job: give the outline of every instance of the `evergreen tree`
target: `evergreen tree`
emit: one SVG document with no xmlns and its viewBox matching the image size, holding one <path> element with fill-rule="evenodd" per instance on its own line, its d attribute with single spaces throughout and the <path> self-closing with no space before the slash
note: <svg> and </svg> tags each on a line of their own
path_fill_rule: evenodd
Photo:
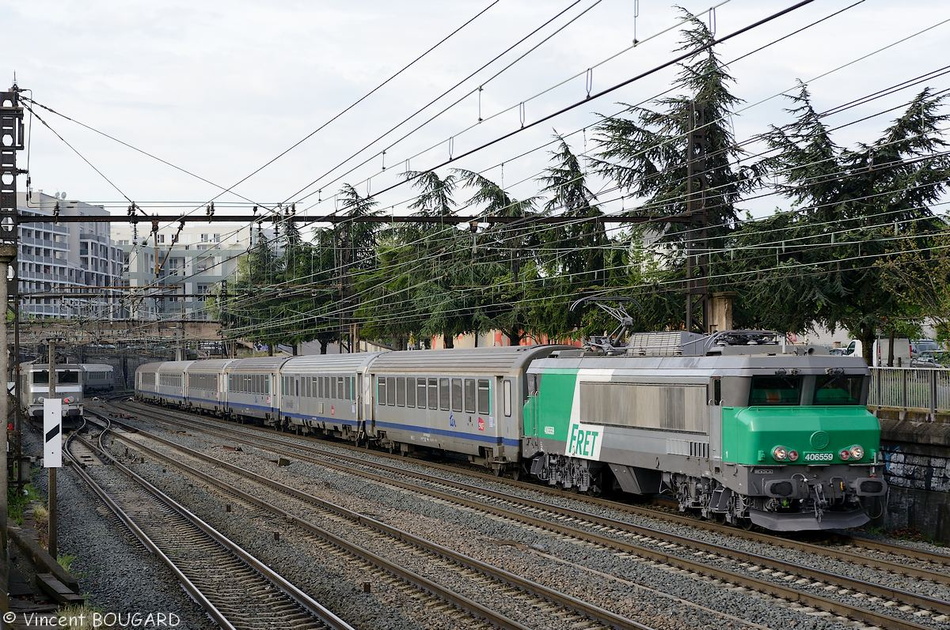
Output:
<svg viewBox="0 0 950 630">
<path fill-rule="evenodd" d="M 603 288 L 607 279 L 605 267 L 608 240 L 602 222 L 596 221 L 604 215 L 596 203 L 596 197 L 587 184 L 587 177 L 578 158 L 562 136 L 557 135 L 557 149 L 551 153 L 552 164 L 539 179 L 543 186 L 541 193 L 549 196 L 542 209 L 546 215 L 557 215 L 567 221 L 544 228 L 541 232 L 539 251 L 540 278 L 532 287 L 529 306 L 530 320 L 536 322 L 535 329 L 553 339 L 579 335 L 578 328 L 581 324 L 581 313 L 570 311 L 570 305 L 585 292 Z"/>
<path fill-rule="evenodd" d="M 909 320 L 921 315 L 938 299 L 931 284 L 915 282 L 901 269 L 905 265 L 919 272 L 934 264 L 932 239 L 947 228 L 944 222 L 934 217 L 931 207 L 946 191 L 950 165 L 941 131 L 950 116 L 939 112 L 944 99 L 927 89 L 916 96 L 904 112 L 876 141 L 846 150 L 835 145 L 821 116 L 813 109 L 807 87 L 802 84 L 790 110 L 797 120 L 770 133 L 767 142 L 777 153 L 763 164 L 781 177 L 777 187 L 792 200 L 794 211 L 751 224 L 737 236 L 740 267 L 757 275 L 750 295 L 749 312 L 772 313 L 772 321 L 788 330 L 805 330 L 817 321 L 832 329 L 844 327 L 861 340 L 868 353 L 875 337 L 899 333 Z"/>
<path fill-rule="evenodd" d="M 340 191 L 340 211 L 349 220 L 337 224 L 334 229 L 335 251 L 337 255 L 335 268 L 338 272 L 338 282 L 340 289 L 339 317 L 341 330 L 346 329 L 357 321 L 355 317 L 360 298 L 355 294 L 355 287 L 360 284 L 360 276 L 372 273 L 376 266 L 377 231 L 374 223 L 358 221 L 360 218 L 377 214 L 374 209 L 377 203 L 371 196 L 363 197 L 349 184 L 344 184 Z M 350 335 L 350 351 L 357 351 L 353 345 L 354 339 Z"/>
<path fill-rule="evenodd" d="M 482 215 L 489 217 L 505 217 L 519 220 L 506 223 L 496 223 L 476 236 L 473 242 L 470 287 L 483 287 L 471 293 L 473 301 L 473 332 L 499 330 L 508 337 L 509 345 L 519 345 L 527 333 L 536 331 L 529 318 L 526 298 L 529 294 L 529 287 L 538 279 L 537 252 L 540 241 L 531 218 L 538 215 L 533 210 L 535 199 L 517 200 L 511 198 L 501 186 L 477 173 L 459 169 L 461 183 L 476 190 L 468 203 L 482 206 Z"/>
<path fill-rule="evenodd" d="M 623 116 L 605 118 L 598 126 L 599 153 L 592 161 L 599 172 L 615 181 L 620 189 L 643 202 L 633 212 L 652 220 L 647 229 L 632 230 L 633 236 L 648 241 L 656 239 L 669 248 L 668 269 L 676 271 L 685 282 L 688 252 L 695 249 L 721 250 L 726 238 L 736 225 L 740 196 L 754 186 L 755 180 L 736 166 L 741 154 L 733 136 L 730 118 L 735 106 L 742 101 L 731 93 L 729 87 L 733 80 L 719 60 L 713 47 L 714 36 L 700 20 L 684 11 L 689 21 L 679 50 L 691 52 L 682 65 L 674 89 L 680 91 L 679 95 L 657 99 L 654 108 L 627 105 Z M 713 274 L 718 261 L 707 257 L 694 256 L 692 276 Z M 712 286 L 709 290 L 728 288 Z M 686 293 L 680 284 L 680 295 Z"/>
</svg>

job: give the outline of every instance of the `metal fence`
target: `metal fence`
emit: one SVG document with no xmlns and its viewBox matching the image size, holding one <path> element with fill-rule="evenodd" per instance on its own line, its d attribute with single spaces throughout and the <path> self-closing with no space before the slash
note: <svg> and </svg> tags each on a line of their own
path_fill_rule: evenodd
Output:
<svg viewBox="0 0 950 630">
<path fill-rule="evenodd" d="M 872 406 L 899 408 L 928 412 L 932 417 L 938 413 L 950 413 L 950 369 L 930 368 L 871 368 L 872 376 L 868 404 Z"/>
</svg>

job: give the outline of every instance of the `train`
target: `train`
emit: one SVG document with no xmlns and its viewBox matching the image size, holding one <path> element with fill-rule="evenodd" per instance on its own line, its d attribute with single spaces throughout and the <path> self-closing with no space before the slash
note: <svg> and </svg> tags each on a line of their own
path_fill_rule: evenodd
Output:
<svg viewBox="0 0 950 630">
<path fill-rule="evenodd" d="M 82 364 L 57 364 L 55 367 L 56 379 L 54 395 L 62 401 L 62 420 L 69 426 L 77 424 L 83 415 L 83 386 L 85 373 Z M 44 412 L 44 402 L 49 396 L 49 365 L 44 363 L 34 363 L 29 362 L 20 364 L 19 389 L 21 393 L 21 405 L 28 417 L 42 419 Z"/>
<path fill-rule="evenodd" d="M 860 527 L 870 521 L 869 510 L 887 494 L 881 457 L 879 420 L 866 409 L 870 372 L 861 358 L 832 355 L 824 348 L 786 344 L 783 336 L 767 331 L 726 331 L 707 336 L 679 331 L 632 334 L 626 346 L 610 353 L 557 345 L 359 353 L 353 354 L 144 363 L 135 373 L 135 396 L 139 400 L 307 434 L 333 437 L 405 454 L 416 452 L 453 453 L 501 474 L 530 477 L 553 486 L 595 494 L 607 491 L 671 497 L 682 510 L 734 524 L 787 532 Z"/>
<path fill-rule="evenodd" d="M 90 395 L 113 392 L 115 388 L 114 367 L 108 364 L 94 364 L 82 363 L 84 374 L 83 390 L 86 395 Z"/>
<path fill-rule="evenodd" d="M 62 401 L 62 417 L 67 428 L 75 428 L 84 414 L 84 403 L 86 395 L 111 392 L 115 389 L 114 372 L 113 366 L 106 364 L 78 364 L 67 363 L 56 365 L 56 380 L 55 393 Z M 43 417 L 44 400 L 49 397 L 49 365 L 44 363 L 25 362 L 20 364 L 20 377 L 21 391 L 26 393 L 21 399 L 21 405 L 27 417 L 39 419 Z"/>
</svg>

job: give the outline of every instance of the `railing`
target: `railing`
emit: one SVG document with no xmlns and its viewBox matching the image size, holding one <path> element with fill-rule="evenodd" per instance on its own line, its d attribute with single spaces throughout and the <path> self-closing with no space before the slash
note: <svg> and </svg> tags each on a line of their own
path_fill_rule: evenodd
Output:
<svg viewBox="0 0 950 630">
<path fill-rule="evenodd" d="M 950 413 L 950 369 L 932 368 L 871 368 L 872 376 L 868 402 L 869 406 L 909 409 L 928 412 L 932 420 L 937 413 Z"/>
</svg>

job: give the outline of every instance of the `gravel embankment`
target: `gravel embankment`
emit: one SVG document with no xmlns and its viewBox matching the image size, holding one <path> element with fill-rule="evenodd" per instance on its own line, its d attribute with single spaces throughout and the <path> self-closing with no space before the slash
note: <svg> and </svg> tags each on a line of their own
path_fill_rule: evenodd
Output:
<svg viewBox="0 0 950 630">
<path fill-rule="evenodd" d="M 253 449 L 226 451 L 209 439 L 169 433 L 165 436 L 291 486 L 308 489 L 320 498 L 461 551 L 470 556 L 542 582 L 656 628 L 793 628 L 823 630 L 854 628 L 854 624 L 823 615 L 797 611 L 791 605 L 634 558 L 627 558 L 540 531 L 301 462 L 278 468 L 273 454 Z M 286 521 L 260 515 L 234 499 L 222 497 L 201 481 L 181 478 L 163 464 L 137 463 L 133 467 L 260 558 L 357 627 L 396 630 L 457 627 L 408 598 L 399 583 L 379 577 L 359 562 L 343 560 L 316 545 L 312 539 L 292 531 Z M 104 611 L 174 612 L 182 617 L 182 628 L 214 627 L 170 577 L 89 493 L 77 487 L 69 472 L 60 475 L 60 549 L 77 557 L 73 565 L 92 601 Z M 366 532 L 346 520 L 301 507 L 299 502 L 281 499 L 277 503 L 302 518 L 362 544 L 380 555 L 398 554 L 403 566 L 497 609 L 531 628 L 557 628 L 557 620 L 534 606 L 478 585 L 462 573 L 415 553 L 402 552 L 388 539 Z M 579 506 L 567 494 L 562 498 L 505 488 L 553 504 Z M 256 484 L 242 482 L 243 489 L 275 499 L 277 492 L 254 490 Z M 656 521 L 649 525 L 688 533 L 686 529 Z M 814 566 L 823 561 L 809 555 L 797 561 Z M 444 473 L 447 478 L 472 481 L 462 473 Z M 769 548 L 770 555 L 794 552 Z M 861 567 L 853 567 L 854 578 L 863 575 Z M 898 578 L 890 586 L 908 588 Z M 370 593 L 363 592 L 362 584 L 371 581 Z M 934 585 L 927 585 L 927 592 L 934 596 Z M 765 553 L 750 543 L 751 551 Z"/>
</svg>

